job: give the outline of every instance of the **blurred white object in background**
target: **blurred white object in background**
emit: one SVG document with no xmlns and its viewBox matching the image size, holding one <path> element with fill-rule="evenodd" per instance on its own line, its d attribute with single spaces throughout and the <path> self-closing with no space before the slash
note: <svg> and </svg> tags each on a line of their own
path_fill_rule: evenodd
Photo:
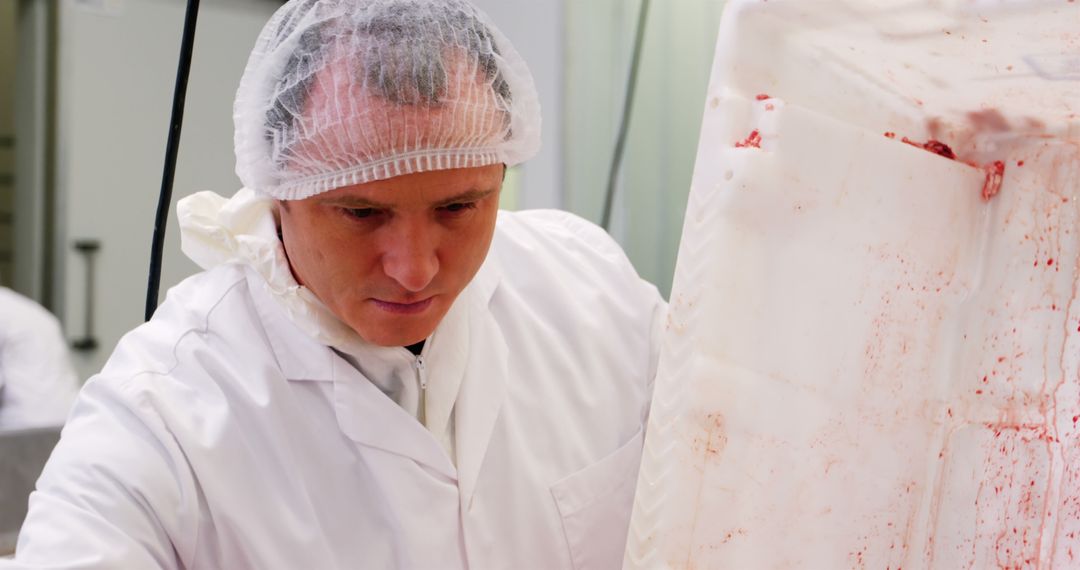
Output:
<svg viewBox="0 0 1080 570">
<path fill-rule="evenodd" d="M 1077 287 L 1080 252 L 1080 4 L 1072 1 L 996 1 L 742 0 L 729 3 L 721 27 L 627 551 L 630 568 L 1064 568 L 1080 566 L 1080 309 Z"/>
<path fill-rule="evenodd" d="M 4 287 L 0 287 L 0 431 L 39 427 L 62 426 L 78 392 L 79 382 L 72 367 L 66 342 L 57 318 L 32 300 Z"/>
</svg>

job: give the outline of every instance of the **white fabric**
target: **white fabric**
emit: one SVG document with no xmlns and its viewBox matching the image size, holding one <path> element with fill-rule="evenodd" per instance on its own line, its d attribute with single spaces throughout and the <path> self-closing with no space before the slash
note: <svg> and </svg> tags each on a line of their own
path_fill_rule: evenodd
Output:
<svg viewBox="0 0 1080 570">
<path fill-rule="evenodd" d="M 0 430 L 62 425 L 78 391 L 78 381 L 70 361 L 65 339 L 56 318 L 36 303 L 6 288 L 0 287 Z"/>
<path fill-rule="evenodd" d="M 512 166 L 529 158 L 539 150 L 541 121 L 538 95 L 525 62 L 487 16 L 464 0 L 293 0 L 282 6 L 265 26 L 254 47 L 237 93 L 234 110 L 237 174 L 246 186 L 277 199 L 300 199 L 338 187 L 369 182 L 408 173 L 503 163 Z"/>
<path fill-rule="evenodd" d="M 31 501 L 14 563 L 0 568 L 615 568 L 621 563 L 655 367 L 656 342 L 665 306 L 654 288 L 639 279 L 621 251 L 602 230 L 562 212 L 501 213 L 490 255 L 459 301 L 468 332 L 461 384 L 453 419 L 456 466 L 432 434 L 339 355 L 299 327 L 257 271 L 234 262 L 197 275 L 173 289 L 152 321 L 125 337 L 101 374 L 89 380 Z M 444 367 L 433 358 L 427 370 L 435 386 Z M 437 331 L 431 353 L 439 351 Z"/>
</svg>

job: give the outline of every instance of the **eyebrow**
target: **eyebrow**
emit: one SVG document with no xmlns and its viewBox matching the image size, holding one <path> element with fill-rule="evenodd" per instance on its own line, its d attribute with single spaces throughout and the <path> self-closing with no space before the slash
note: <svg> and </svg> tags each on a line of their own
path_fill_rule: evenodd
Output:
<svg viewBox="0 0 1080 570">
<path fill-rule="evenodd" d="M 357 209 L 364 209 L 368 208 L 373 209 L 386 210 L 393 209 L 393 205 L 383 203 L 365 198 L 355 197 L 343 197 L 341 198 L 328 198 L 324 203 Z M 433 204 L 436 207 L 443 207 L 451 204 L 477 201 L 487 197 L 496 192 L 498 188 L 493 188 L 485 190 L 474 189 L 462 193 L 439 201 Z"/>
</svg>

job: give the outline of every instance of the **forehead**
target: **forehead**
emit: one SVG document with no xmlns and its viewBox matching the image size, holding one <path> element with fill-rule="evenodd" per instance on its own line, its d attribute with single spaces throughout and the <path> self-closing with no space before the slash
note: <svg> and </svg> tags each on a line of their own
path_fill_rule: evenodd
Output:
<svg viewBox="0 0 1080 570">
<path fill-rule="evenodd" d="M 442 170 L 408 174 L 362 184 L 341 187 L 307 199 L 315 202 L 332 204 L 358 202 L 385 206 L 428 205 L 459 199 L 478 199 L 496 193 L 501 187 L 504 166 L 500 164 L 481 167 Z"/>
</svg>

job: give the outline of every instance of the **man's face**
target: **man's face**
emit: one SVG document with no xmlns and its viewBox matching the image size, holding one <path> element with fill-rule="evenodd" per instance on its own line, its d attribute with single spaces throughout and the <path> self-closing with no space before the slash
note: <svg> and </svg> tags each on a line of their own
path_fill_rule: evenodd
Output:
<svg viewBox="0 0 1080 570">
<path fill-rule="evenodd" d="M 494 231 L 504 166 L 492 166 L 425 172 L 336 189 L 302 200 L 277 203 L 283 241 L 295 278 L 314 293 L 338 317 L 370 343 L 382 346 L 405 346 L 422 341 L 431 334 L 465 286 L 471 281 L 486 257 Z"/>
</svg>

